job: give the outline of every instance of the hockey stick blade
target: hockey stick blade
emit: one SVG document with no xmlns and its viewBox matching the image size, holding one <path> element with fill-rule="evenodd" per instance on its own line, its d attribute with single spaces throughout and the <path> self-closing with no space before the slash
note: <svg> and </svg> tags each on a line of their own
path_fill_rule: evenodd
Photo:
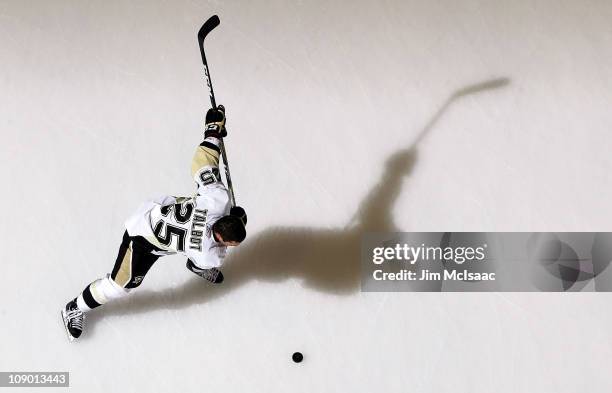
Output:
<svg viewBox="0 0 612 393">
<path fill-rule="evenodd" d="M 220 24 L 220 20 L 218 16 L 214 15 L 208 19 L 202 26 L 198 32 L 198 39 L 200 46 L 201 48 L 204 40 L 209 33 L 216 27 Z"/>
</svg>

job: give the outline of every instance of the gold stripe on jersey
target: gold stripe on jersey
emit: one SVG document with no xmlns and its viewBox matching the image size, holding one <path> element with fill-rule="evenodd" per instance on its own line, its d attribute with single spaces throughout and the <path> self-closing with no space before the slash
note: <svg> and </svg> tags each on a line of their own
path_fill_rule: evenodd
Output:
<svg viewBox="0 0 612 393">
<path fill-rule="evenodd" d="M 168 250 L 169 248 L 161 243 L 160 243 L 158 239 L 153 236 L 152 237 L 146 236 L 145 239 L 154 246 L 162 250 Z"/>
<path fill-rule="evenodd" d="M 196 150 L 192 161 L 191 170 L 192 178 L 204 167 L 209 166 L 217 167 L 219 163 L 219 152 L 207 147 L 203 146 L 199 146 Z"/>
</svg>

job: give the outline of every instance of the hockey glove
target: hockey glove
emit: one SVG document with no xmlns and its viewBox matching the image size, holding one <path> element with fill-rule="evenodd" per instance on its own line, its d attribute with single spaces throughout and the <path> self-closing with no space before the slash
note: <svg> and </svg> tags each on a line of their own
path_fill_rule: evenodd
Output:
<svg viewBox="0 0 612 393">
<path fill-rule="evenodd" d="M 187 269 L 210 282 L 215 284 L 219 284 L 223 282 L 224 278 L 223 274 L 220 270 L 216 268 L 206 269 L 202 269 L 198 267 L 188 258 L 186 265 Z"/>
<path fill-rule="evenodd" d="M 208 110 L 205 120 L 206 124 L 205 131 L 205 139 L 209 137 L 221 138 L 227 136 L 227 132 L 225 128 L 226 119 L 225 114 L 225 109 L 223 105 L 219 105 L 216 109 L 212 108 Z"/>
<path fill-rule="evenodd" d="M 230 210 L 230 215 L 238 217 L 242 222 L 245 227 L 247 223 L 247 215 L 245 211 L 242 207 L 238 206 L 233 206 Z"/>
</svg>

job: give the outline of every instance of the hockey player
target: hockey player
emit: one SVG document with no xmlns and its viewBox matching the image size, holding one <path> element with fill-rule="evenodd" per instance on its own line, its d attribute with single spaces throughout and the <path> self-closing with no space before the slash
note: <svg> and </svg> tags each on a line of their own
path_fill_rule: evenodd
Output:
<svg viewBox="0 0 612 393">
<path fill-rule="evenodd" d="M 227 247 L 239 245 L 245 238 L 246 213 L 239 206 L 231 207 L 228 192 L 221 179 L 218 166 L 220 151 L 220 139 L 227 135 L 225 127 L 225 109 L 221 106 L 207 112 L 204 139 L 197 149 L 192 162 L 192 175 L 197 185 L 197 194 L 192 197 L 180 197 L 166 196 L 143 203 L 125 223 L 126 229 L 112 273 L 89 284 L 80 295 L 69 302 L 62 311 L 62 318 L 71 341 L 79 337 L 84 327 L 85 313 L 110 301 L 126 296 L 133 289 L 140 285 L 148 271 L 160 256 L 178 253 L 188 258 L 186 266 L 192 272 L 217 285 L 223 281 L 223 275 L 219 269 L 225 256 Z"/>
</svg>

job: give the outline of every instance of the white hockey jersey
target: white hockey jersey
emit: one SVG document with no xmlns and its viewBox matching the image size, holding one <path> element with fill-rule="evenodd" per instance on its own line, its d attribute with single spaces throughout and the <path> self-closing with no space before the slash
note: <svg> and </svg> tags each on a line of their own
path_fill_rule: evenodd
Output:
<svg viewBox="0 0 612 393">
<path fill-rule="evenodd" d="M 189 197 L 162 196 L 144 203 L 132 214 L 125 223 L 126 228 L 130 236 L 141 236 L 163 251 L 157 253 L 161 255 L 180 254 L 192 260 L 195 265 L 202 269 L 207 269 L 220 266 L 226 254 L 226 247 L 217 242 L 213 237 L 212 226 L 218 219 L 228 214 L 230 209 L 230 202 L 228 192 L 221 179 L 218 167 L 219 155 L 218 140 L 214 138 L 207 138 L 197 149 L 192 162 L 192 174 L 197 184 L 197 195 Z"/>
</svg>

